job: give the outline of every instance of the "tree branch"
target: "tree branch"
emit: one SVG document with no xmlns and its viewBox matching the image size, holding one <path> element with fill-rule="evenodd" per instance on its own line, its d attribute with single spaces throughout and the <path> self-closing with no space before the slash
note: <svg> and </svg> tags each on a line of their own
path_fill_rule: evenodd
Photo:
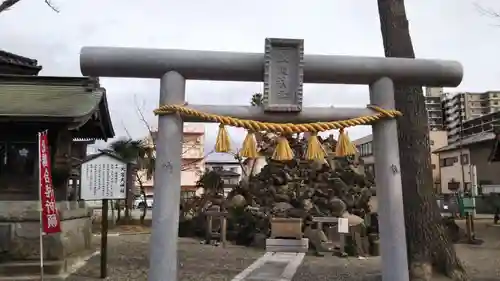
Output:
<svg viewBox="0 0 500 281">
<path fill-rule="evenodd" d="M 155 141 L 152 127 L 149 123 L 145 117 L 143 110 L 144 104 L 144 100 L 143 102 L 143 106 L 141 107 L 140 108 L 137 99 L 137 95 L 135 95 L 134 98 L 134 102 L 136 106 L 136 111 L 141 121 L 147 129 L 151 140 L 153 145 L 154 150 L 156 151 L 156 141 Z"/>
<path fill-rule="evenodd" d="M 47 5 L 48 6 L 55 12 L 58 13 L 60 12 L 60 10 L 52 4 L 52 2 L 48 0 L 45 0 L 45 2 Z"/>
<path fill-rule="evenodd" d="M 147 120 L 145 116 L 144 111 L 145 102 L 143 100 L 142 106 L 139 106 L 139 102 L 136 94 L 134 97 L 134 102 L 136 107 L 136 111 L 140 120 L 144 125 L 148 131 L 153 147 L 154 151 L 156 151 L 156 141 L 154 137 L 154 132 L 153 128 Z M 214 152 L 212 151 L 206 155 L 199 159 L 194 160 L 181 166 L 181 171 L 185 171 L 189 170 L 191 165 L 195 164 L 205 159 L 209 155 Z M 185 147 L 186 141 L 183 141 L 183 150 L 180 156 L 184 155 L 192 149 L 193 149 L 201 145 L 195 142 Z"/>
<path fill-rule="evenodd" d="M 0 13 L 1 13 L 10 9 L 11 8 L 21 0 L 4 0 L 0 5 Z M 45 4 L 56 13 L 59 13 L 60 11 L 58 8 L 54 6 L 50 0 L 44 0 Z"/>
<path fill-rule="evenodd" d="M 123 120 L 121 122 L 126 134 L 127 134 L 128 138 L 131 139 L 132 139 L 132 137 L 125 124 Z"/>
<path fill-rule="evenodd" d="M 479 3 L 475 2 L 474 5 L 476 10 L 481 14 L 485 16 L 486 16 L 494 18 L 500 18 L 500 13 L 498 12 L 497 12 L 491 8 L 486 8 L 480 5 Z"/>
<path fill-rule="evenodd" d="M 203 160 L 211 154 L 215 152 L 213 150 L 208 153 L 202 158 L 193 160 L 193 161 L 182 165 L 181 167 L 181 171 L 185 171 L 189 170 L 191 165 L 195 164 L 202 161 Z"/>
<path fill-rule="evenodd" d="M 474 3 L 475 9 L 483 16 L 496 19 L 496 20 L 500 19 L 500 12 L 498 12 L 491 8 L 486 8 L 477 3 Z M 500 26 L 500 24 L 494 24 L 492 25 L 496 27 Z"/>
</svg>

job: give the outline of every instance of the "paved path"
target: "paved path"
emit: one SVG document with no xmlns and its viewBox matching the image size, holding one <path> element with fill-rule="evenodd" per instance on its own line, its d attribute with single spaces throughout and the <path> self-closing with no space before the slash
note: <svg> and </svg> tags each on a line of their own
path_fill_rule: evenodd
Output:
<svg viewBox="0 0 500 281">
<path fill-rule="evenodd" d="M 257 260 L 247 268 L 232 279 L 232 281 L 289 281 L 293 278 L 305 255 L 304 253 L 284 253 L 266 252 L 262 257 Z"/>
</svg>

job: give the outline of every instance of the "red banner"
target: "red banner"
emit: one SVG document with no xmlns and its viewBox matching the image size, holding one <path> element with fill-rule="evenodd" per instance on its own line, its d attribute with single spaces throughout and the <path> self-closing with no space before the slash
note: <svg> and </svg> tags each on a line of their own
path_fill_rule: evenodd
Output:
<svg viewBox="0 0 500 281">
<path fill-rule="evenodd" d="M 57 233 L 61 232 L 60 218 L 56 203 L 54 191 L 52 183 L 50 158 L 47 131 L 45 131 L 39 134 L 39 168 L 40 200 L 42 210 L 41 213 L 41 221 L 43 228 L 43 232 L 46 234 Z"/>
</svg>

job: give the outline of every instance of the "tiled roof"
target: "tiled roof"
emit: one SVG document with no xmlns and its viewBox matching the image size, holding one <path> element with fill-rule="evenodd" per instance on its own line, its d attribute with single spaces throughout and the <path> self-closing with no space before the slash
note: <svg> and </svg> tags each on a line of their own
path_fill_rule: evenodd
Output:
<svg viewBox="0 0 500 281">
<path fill-rule="evenodd" d="M 90 132 L 96 130 L 86 127 L 89 131 L 84 130 L 85 126 L 81 128 L 79 135 L 75 135 L 76 138 L 100 138 L 105 139 L 114 137 L 114 131 L 112 126 L 106 99 L 105 88 L 100 88 L 97 80 L 93 78 L 83 77 L 51 77 L 16 75 L 0 75 L 0 120 L 3 118 L 46 118 L 67 119 L 71 122 L 85 122 L 91 124 L 88 120 L 95 113 L 99 113 L 97 117 L 101 125 L 100 133 L 96 134 Z"/>
<path fill-rule="evenodd" d="M 42 68 L 42 66 L 39 66 L 37 60 L 25 57 L 15 54 L 6 51 L 0 50 L 0 64 L 4 64 L 21 67 L 26 68 L 28 68 L 36 71 L 37 74 Z"/>
<path fill-rule="evenodd" d="M 461 142 L 458 141 L 449 145 L 440 148 L 433 151 L 433 153 L 437 153 L 442 152 L 458 149 L 461 147 L 467 147 L 471 145 L 476 144 L 495 139 L 495 133 L 491 132 L 482 132 L 463 139 Z"/>
<path fill-rule="evenodd" d="M 0 116 L 19 117 L 27 116 L 34 117 L 64 117 L 77 118 L 86 116 L 96 111 L 104 95 L 103 91 L 96 91 L 88 92 L 80 86 L 64 86 L 33 84 L 21 84 L 4 82 L 0 82 Z"/>
<path fill-rule="evenodd" d="M 136 161 L 128 161 L 123 158 L 119 155 L 112 151 L 106 150 L 99 150 L 99 153 L 92 154 L 87 156 L 83 161 L 84 163 L 90 161 L 99 157 L 103 155 L 106 155 L 116 159 L 120 161 L 125 163 L 136 164 Z"/>
</svg>

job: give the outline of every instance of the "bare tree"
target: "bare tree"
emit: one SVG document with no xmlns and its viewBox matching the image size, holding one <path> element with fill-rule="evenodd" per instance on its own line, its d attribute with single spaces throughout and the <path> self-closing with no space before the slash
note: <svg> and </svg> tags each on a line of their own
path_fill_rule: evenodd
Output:
<svg viewBox="0 0 500 281">
<path fill-rule="evenodd" d="M 145 190 L 142 177 L 137 173 L 136 174 L 136 180 L 139 185 L 141 194 L 142 196 L 142 207 L 143 205 L 142 213 L 140 217 L 140 223 L 143 224 L 144 224 L 145 218 L 147 214 L 147 202 L 146 197 Z"/>
<path fill-rule="evenodd" d="M 147 130 L 150 143 L 153 147 L 154 151 L 156 151 L 156 138 L 155 134 L 156 132 L 148 121 L 144 113 L 145 101 L 143 101 L 140 105 L 137 96 L 134 97 L 134 102 L 136 106 L 136 111 L 138 115 L 139 119 Z M 193 165 L 197 164 L 206 158 L 206 157 L 215 152 L 212 150 L 206 154 L 201 158 L 195 159 L 187 163 L 183 163 L 181 167 L 181 171 L 186 171 L 192 169 Z M 181 156 L 183 156 L 190 152 L 191 150 L 199 148 L 200 144 L 196 143 L 189 143 L 188 145 L 186 140 L 184 140 L 182 153 Z"/>
<path fill-rule="evenodd" d="M 431 280 L 433 271 L 439 272 L 455 280 L 469 280 L 463 265 L 457 256 L 454 248 L 444 228 L 441 215 L 433 189 L 433 184 L 430 159 L 429 134 L 427 115 L 422 87 L 395 83 L 395 108 L 403 113 L 402 117 L 398 118 L 398 139 L 400 152 L 403 195 L 409 266 L 412 280 Z M 409 30 L 409 25 L 406 14 L 404 0 L 378 0 L 378 9 L 384 48 L 386 57 L 416 58 Z"/>
<path fill-rule="evenodd" d="M 136 108 L 136 112 L 140 121 L 148 131 L 148 137 L 146 141 L 147 145 L 153 146 L 152 147 L 153 154 L 147 156 L 152 158 L 150 160 L 146 170 L 141 173 L 136 173 L 136 180 L 139 185 L 143 200 L 143 206 L 146 206 L 145 186 L 145 182 L 152 179 L 154 172 L 154 165 L 156 153 L 156 132 L 144 114 L 146 105 L 144 100 L 140 103 L 136 95 L 134 101 Z M 207 158 L 206 157 L 214 152 L 213 150 L 199 158 L 194 159 L 186 163 L 182 163 L 181 170 L 182 171 L 196 170 L 196 165 L 200 162 Z M 184 156 L 192 150 L 194 149 L 198 149 L 201 143 L 193 142 L 189 142 L 185 139 L 183 142 L 183 148 L 182 152 L 181 157 Z M 141 221 L 144 221 L 146 214 L 146 209 L 145 207 L 141 216 Z M 200 177 L 204 171 L 199 170 L 199 175 Z"/>
<path fill-rule="evenodd" d="M 4 0 L 0 5 L 0 13 L 4 12 L 10 9 L 16 4 L 22 0 Z M 52 4 L 52 2 L 48 0 L 44 0 L 45 4 L 51 9 L 55 12 L 59 14 L 60 10 Z"/>
</svg>

